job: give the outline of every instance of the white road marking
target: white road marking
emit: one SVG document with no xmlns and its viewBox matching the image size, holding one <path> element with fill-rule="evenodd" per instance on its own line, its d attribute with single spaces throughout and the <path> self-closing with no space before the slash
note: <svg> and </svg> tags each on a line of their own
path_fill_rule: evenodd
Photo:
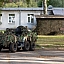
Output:
<svg viewBox="0 0 64 64">
<path fill-rule="evenodd" d="M 53 61 L 52 59 L 41 58 L 31 57 L 20 57 L 18 58 L 0 58 L 0 62 L 22 62 L 20 63 L 24 62 L 35 63 L 40 63 L 53 64 L 61 64 L 59 63 L 64 64 L 64 62 Z M 51 60 L 51 61 L 50 62 L 50 60 Z"/>
</svg>

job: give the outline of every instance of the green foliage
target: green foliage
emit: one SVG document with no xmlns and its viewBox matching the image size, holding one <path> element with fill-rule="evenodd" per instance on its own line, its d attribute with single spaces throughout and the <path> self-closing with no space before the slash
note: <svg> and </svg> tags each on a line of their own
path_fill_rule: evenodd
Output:
<svg viewBox="0 0 64 64">
<path fill-rule="evenodd" d="M 27 7 L 27 4 L 22 2 L 18 2 L 16 3 L 17 7 Z"/>
<path fill-rule="evenodd" d="M 9 3 L 5 4 L 4 8 L 5 7 L 25 7 L 27 5 L 25 4 L 24 6 L 23 2 L 18 2 L 16 3 L 12 2 L 14 3 Z"/>
<path fill-rule="evenodd" d="M 39 0 L 37 4 L 39 6 L 37 7 L 42 7 L 42 0 Z"/>
<path fill-rule="evenodd" d="M 0 7 L 2 7 L 2 2 L 0 2 Z"/>
<path fill-rule="evenodd" d="M 0 7 L 42 7 L 43 3 L 42 4 L 43 0 L 38 0 L 38 2 L 35 2 L 35 0 L 19 0 L 19 2 L 11 3 L 7 3 L 10 1 L 8 0 L 0 0 Z M 48 6 L 51 5 L 54 7 L 64 7 L 64 0 L 47 0 L 47 4 Z M 6 3 L 6 4 L 5 5 L 5 3 Z M 12 6 L 12 4 L 13 4 L 13 5 Z"/>
<path fill-rule="evenodd" d="M 33 0 L 30 0 L 29 7 L 37 7 L 37 3 Z"/>
<path fill-rule="evenodd" d="M 7 3 L 7 5 L 6 3 L 4 7 L 16 7 L 18 6 L 14 3 Z"/>
<path fill-rule="evenodd" d="M 23 1 L 18 2 L 14 3 L 15 2 L 11 3 L 7 3 L 3 6 L 6 7 L 26 7 L 24 8 L 31 7 L 37 7 L 37 3 L 33 0 L 27 0 L 23 2 Z"/>
<path fill-rule="evenodd" d="M 26 0 L 27 6 L 28 7 L 29 7 L 30 1 L 31 0 Z"/>
<path fill-rule="evenodd" d="M 47 4 L 48 6 L 51 5 L 54 7 L 64 7 L 64 0 L 47 0 Z M 42 1 L 44 0 L 39 0 L 37 4 L 39 6 L 37 7 L 42 7 Z"/>
<path fill-rule="evenodd" d="M 54 7 L 62 7 L 62 0 L 58 1 L 60 0 L 49 0 L 48 3 L 48 5 L 52 5 Z"/>
<path fill-rule="evenodd" d="M 39 0 L 37 4 L 39 6 L 37 7 L 42 7 L 43 5 L 43 0 Z M 47 0 L 47 4 L 48 2 L 50 0 Z"/>
<path fill-rule="evenodd" d="M 0 0 L 0 7 L 3 7 L 4 3 L 9 2 L 9 0 Z"/>
</svg>

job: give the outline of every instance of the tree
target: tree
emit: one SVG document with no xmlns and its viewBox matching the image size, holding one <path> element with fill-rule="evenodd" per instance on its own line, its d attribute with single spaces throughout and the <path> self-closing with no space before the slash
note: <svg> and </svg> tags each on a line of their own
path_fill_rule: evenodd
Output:
<svg viewBox="0 0 64 64">
<path fill-rule="evenodd" d="M 52 5 L 54 7 L 64 7 L 64 0 L 47 0 L 47 6 Z M 42 7 L 42 1 L 44 0 L 39 0 L 37 4 L 39 6 L 37 7 Z"/>
<path fill-rule="evenodd" d="M 36 0 L 30 0 L 29 8 L 30 7 L 37 7 L 37 2 L 34 1 Z"/>
<path fill-rule="evenodd" d="M 37 2 L 34 1 L 36 0 L 26 0 L 27 6 L 28 7 L 37 7 Z"/>
<path fill-rule="evenodd" d="M 52 5 L 54 7 L 64 7 L 64 0 L 49 0 L 47 4 L 50 5 Z"/>
<path fill-rule="evenodd" d="M 2 6 L 7 2 L 9 2 L 9 0 L 0 0 L 0 7 L 4 7 Z"/>
<path fill-rule="evenodd" d="M 15 2 L 14 4 L 14 2 L 10 3 L 6 3 L 4 6 L 5 7 L 25 7 L 23 8 L 32 7 L 37 7 L 37 3 L 33 0 L 20 0 L 19 2 Z"/>
<path fill-rule="evenodd" d="M 49 0 L 48 3 L 48 5 L 52 5 L 54 7 L 62 7 L 62 0 Z"/>
<path fill-rule="evenodd" d="M 30 1 L 31 0 L 26 0 L 27 6 L 28 7 L 29 7 Z"/>
<path fill-rule="evenodd" d="M 3 6 L 6 7 L 19 7 L 13 2 L 11 3 L 7 3 Z"/>
<path fill-rule="evenodd" d="M 43 2 L 44 14 L 47 14 L 47 0 L 43 0 Z"/>
<path fill-rule="evenodd" d="M 44 0 L 39 0 L 37 4 L 39 6 L 37 7 L 42 7 L 42 1 Z"/>
<path fill-rule="evenodd" d="M 37 4 L 39 6 L 37 7 L 42 7 L 43 5 L 43 1 L 45 0 L 39 0 Z M 47 4 L 49 0 L 46 0 Z"/>
</svg>

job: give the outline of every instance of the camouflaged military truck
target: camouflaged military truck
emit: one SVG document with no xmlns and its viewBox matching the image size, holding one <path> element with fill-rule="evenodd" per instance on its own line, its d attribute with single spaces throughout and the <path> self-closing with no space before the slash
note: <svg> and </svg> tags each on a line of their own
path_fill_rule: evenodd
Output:
<svg viewBox="0 0 64 64">
<path fill-rule="evenodd" d="M 32 30 L 28 30 L 26 27 L 20 26 L 19 26 L 15 29 L 9 29 L 8 27 L 4 33 L 0 32 L 0 52 L 2 48 L 5 49 L 9 49 L 9 51 L 14 52 L 15 52 L 21 49 L 22 47 L 22 49 L 27 51 L 30 50 L 35 50 L 35 42 L 37 39 L 37 34 L 36 33 L 31 31 Z"/>
</svg>

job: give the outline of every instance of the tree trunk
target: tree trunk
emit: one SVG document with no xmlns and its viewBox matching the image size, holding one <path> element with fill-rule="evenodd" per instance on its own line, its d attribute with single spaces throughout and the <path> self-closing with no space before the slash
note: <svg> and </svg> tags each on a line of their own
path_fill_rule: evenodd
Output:
<svg viewBox="0 0 64 64">
<path fill-rule="evenodd" d="M 44 14 L 47 15 L 47 0 L 43 0 L 43 4 Z"/>
</svg>

